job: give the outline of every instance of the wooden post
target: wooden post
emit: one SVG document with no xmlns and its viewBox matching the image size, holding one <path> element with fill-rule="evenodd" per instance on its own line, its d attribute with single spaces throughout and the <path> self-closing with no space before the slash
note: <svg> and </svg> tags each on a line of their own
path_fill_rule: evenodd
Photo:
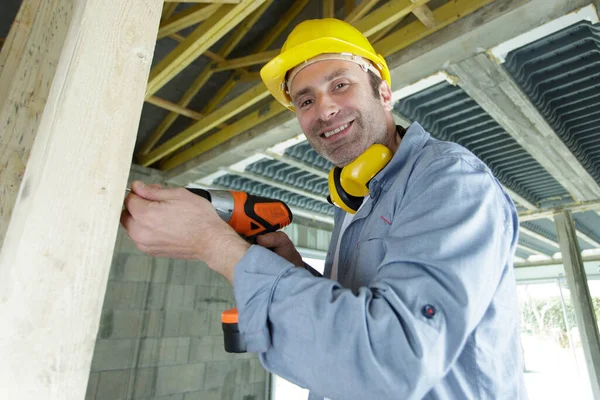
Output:
<svg viewBox="0 0 600 400">
<path fill-rule="evenodd" d="M 577 238 L 574 221 L 569 211 L 564 211 L 554 216 L 567 282 L 571 293 L 571 299 L 577 321 L 589 378 L 594 399 L 600 399 L 600 337 L 592 301 L 590 294 L 585 270 Z"/>
<path fill-rule="evenodd" d="M 2 399 L 84 399 L 120 214 L 163 4 L 163 0 L 129 1 L 81 0 L 25 0 L 0 55 L 0 252 L 0 395 Z"/>
</svg>

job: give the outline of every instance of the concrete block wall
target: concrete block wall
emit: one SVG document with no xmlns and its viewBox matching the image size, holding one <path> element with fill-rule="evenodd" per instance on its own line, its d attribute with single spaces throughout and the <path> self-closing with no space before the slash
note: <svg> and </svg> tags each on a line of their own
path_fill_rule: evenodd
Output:
<svg viewBox="0 0 600 400">
<path fill-rule="evenodd" d="M 222 311 L 235 306 L 231 284 L 200 262 L 155 258 L 141 253 L 120 226 L 106 292 L 87 391 L 86 400 L 119 400 L 123 399 L 160 400 L 265 400 L 268 375 L 254 354 L 229 354 L 224 351 L 220 315 Z M 159 172 L 134 167 L 131 179 L 142 179 L 147 183 L 162 183 Z"/>
</svg>

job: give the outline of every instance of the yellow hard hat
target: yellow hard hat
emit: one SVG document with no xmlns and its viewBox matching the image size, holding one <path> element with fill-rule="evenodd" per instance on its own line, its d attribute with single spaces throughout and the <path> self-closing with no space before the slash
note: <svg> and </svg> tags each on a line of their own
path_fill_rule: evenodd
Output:
<svg viewBox="0 0 600 400">
<path fill-rule="evenodd" d="M 316 56 L 323 54 L 344 54 L 361 57 L 369 60 L 375 67 L 382 77 L 391 87 L 391 79 L 389 70 L 384 57 L 377 53 L 366 37 L 359 31 L 351 25 L 338 19 L 326 18 L 327 19 L 307 20 L 302 22 L 295 27 L 288 37 L 282 48 L 281 53 L 266 64 L 260 71 L 261 77 L 268 90 L 278 101 L 290 110 L 295 111 L 287 90 L 286 77 L 287 72 L 302 63 L 307 61 Z"/>
</svg>

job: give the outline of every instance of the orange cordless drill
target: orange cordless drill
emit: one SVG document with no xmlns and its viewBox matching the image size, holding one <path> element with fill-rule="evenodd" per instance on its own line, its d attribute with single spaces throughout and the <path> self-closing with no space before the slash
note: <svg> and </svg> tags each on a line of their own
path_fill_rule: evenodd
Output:
<svg viewBox="0 0 600 400">
<path fill-rule="evenodd" d="M 292 212 L 286 204 L 281 201 L 252 195 L 244 192 L 221 190 L 207 190 L 195 188 L 186 188 L 191 192 L 204 198 L 212 203 L 220 217 L 225 221 L 240 235 L 250 243 L 255 243 L 257 236 L 270 232 L 274 232 L 290 224 L 293 218 Z M 232 353 L 241 353 L 246 351 L 246 346 L 238 327 L 238 316 L 237 307 L 222 312 L 222 326 L 224 334 L 225 351 Z"/>
</svg>

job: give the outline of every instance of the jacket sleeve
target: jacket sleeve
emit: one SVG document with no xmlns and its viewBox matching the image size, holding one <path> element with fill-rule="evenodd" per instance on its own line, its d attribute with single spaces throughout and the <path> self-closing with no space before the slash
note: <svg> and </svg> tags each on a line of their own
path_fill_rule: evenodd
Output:
<svg viewBox="0 0 600 400">
<path fill-rule="evenodd" d="M 265 368 L 319 395 L 337 399 L 385 399 L 389 398 L 420 399 L 441 380 L 460 354 L 465 342 L 488 308 L 506 265 L 510 265 L 515 238 L 514 228 L 515 218 L 512 206 L 489 171 L 480 163 L 472 163 L 462 158 L 449 156 L 439 158 L 414 171 L 403 194 L 398 194 L 389 232 L 383 237 L 369 238 L 373 245 L 383 247 L 383 257 L 371 282 L 354 293 L 332 280 L 314 277 L 305 270 L 296 267 L 266 249 L 252 246 L 235 269 L 234 288 L 242 332 L 246 338 L 249 351 L 258 352 Z"/>
</svg>

